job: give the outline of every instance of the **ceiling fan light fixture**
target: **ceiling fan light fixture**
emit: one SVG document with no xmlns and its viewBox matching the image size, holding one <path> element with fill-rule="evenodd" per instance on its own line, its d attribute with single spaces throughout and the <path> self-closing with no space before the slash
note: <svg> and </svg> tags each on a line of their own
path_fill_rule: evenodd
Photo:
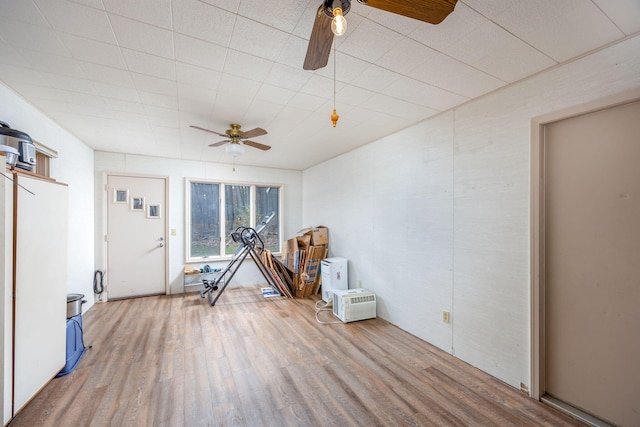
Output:
<svg viewBox="0 0 640 427">
<path fill-rule="evenodd" d="M 226 153 L 229 154 L 234 157 L 238 157 L 242 155 L 244 153 L 245 149 L 241 144 L 237 143 L 232 143 L 228 145 L 227 145 L 225 149 Z"/>
<path fill-rule="evenodd" d="M 343 12 L 341 8 L 338 7 L 333 9 L 333 14 L 334 16 L 331 23 L 331 28 L 334 35 L 339 36 L 343 35 L 347 29 L 347 21 L 343 14 Z"/>
</svg>

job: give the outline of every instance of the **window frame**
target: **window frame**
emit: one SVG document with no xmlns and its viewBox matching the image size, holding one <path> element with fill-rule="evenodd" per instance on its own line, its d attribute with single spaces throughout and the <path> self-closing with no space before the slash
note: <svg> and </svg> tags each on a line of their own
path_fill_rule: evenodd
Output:
<svg viewBox="0 0 640 427">
<path fill-rule="evenodd" d="M 232 238 L 225 233 L 226 219 L 226 186 L 246 186 L 250 187 L 250 206 L 249 210 L 250 222 L 250 227 L 254 228 L 257 226 L 255 217 L 256 209 L 256 187 L 272 187 L 278 189 L 278 242 L 279 250 L 273 253 L 278 255 L 281 254 L 283 243 L 283 213 L 284 185 L 280 184 L 234 181 L 228 181 L 212 179 L 190 178 L 185 178 L 185 200 L 184 204 L 185 210 L 185 263 L 197 263 L 223 261 L 230 260 L 234 254 L 225 254 L 227 240 Z M 219 185 L 219 193 L 218 197 L 219 209 L 220 245 L 220 254 L 209 256 L 191 256 L 191 183 Z"/>
</svg>

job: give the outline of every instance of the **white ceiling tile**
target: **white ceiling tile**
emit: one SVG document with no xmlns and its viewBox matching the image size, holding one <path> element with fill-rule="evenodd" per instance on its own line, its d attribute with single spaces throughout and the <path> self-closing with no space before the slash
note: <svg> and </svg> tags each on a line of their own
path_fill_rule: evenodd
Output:
<svg viewBox="0 0 640 427">
<path fill-rule="evenodd" d="M 608 0 L 593 0 L 598 7 L 614 22 L 616 26 L 622 30 L 625 34 L 630 35 L 636 32 L 640 31 L 640 1 L 636 0 L 618 0 L 614 1 Z"/>
<path fill-rule="evenodd" d="M 16 22 L 10 19 L 0 18 L 0 38 L 13 47 L 49 54 L 63 56 L 70 56 L 68 51 L 62 42 L 61 43 L 54 30 L 47 28 Z"/>
<path fill-rule="evenodd" d="M 196 86 L 179 83 L 178 88 L 179 98 L 178 96 L 179 109 L 181 113 L 195 113 L 198 115 L 209 116 L 213 108 L 213 105 L 217 95 L 216 91 Z"/>
<path fill-rule="evenodd" d="M 252 98 L 254 97 L 260 88 L 261 83 L 241 77 L 231 75 L 227 74 L 223 74 L 220 81 L 219 92 L 227 94 L 234 94 L 245 97 Z"/>
<path fill-rule="evenodd" d="M 136 103 L 140 103 L 141 101 L 138 93 L 136 89 L 121 86 L 117 86 L 98 82 L 94 82 L 93 84 L 99 94 L 105 98 L 112 98 L 118 100 L 126 101 Z"/>
<path fill-rule="evenodd" d="M 200 0 L 203 2 L 215 6 L 233 13 L 237 13 L 240 5 L 240 0 Z"/>
<path fill-rule="evenodd" d="M 505 10 L 514 6 L 517 6 L 518 2 L 522 2 L 522 0 L 493 0 L 489 2 L 485 0 L 464 0 L 464 3 L 458 2 L 456 9 L 456 13 L 458 10 L 460 5 L 467 6 L 481 14 L 488 19 L 493 20 Z"/>
<path fill-rule="evenodd" d="M 371 11 L 367 16 L 367 19 L 377 23 L 393 31 L 406 35 L 410 34 L 415 28 L 421 24 L 421 21 L 403 16 L 399 14 L 391 13 L 384 10 L 372 8 L 373 7 L 365 7 Z"/>
<path fill-rule="evenodd" d="M 42 101 L 38 103 L 38 107 L 48 110 L 50 109 L 56 112 L 57 117 L 64 117 L 65 122 L 77 122 L 83 119 L 77 116 L 88 116 L 114 119 L 114 116 L 111 111 L 102 106 L 95 106 L 72 104 L 56 101 Z"/>
<path fill-rule="evenodd" d="M 334 88 L 334 80 L 324 77 L 316 75 L 313 75 L 307 82 L 300 90 L 301 93 L 309 94 L 324 98 L 330 99 L 333 98 Z M 336 92 L 340 90 L 344 87 L 344 83 L 336 81 L 335 84 L 335 90 Z"/>
<path fill-rule="evenodd" d="M 213 70 L 179 62 L 176 62 L 176 76 L 178 83 L 185 83 L 191 86 L 196 86 L 208 89 L 214 90 L 218 89 L 221 76 L 221 73 Z"/>
<path fill-rule="evenodd" d="M 279 0 L 276 5 L 272 2 L 261 0 L 243 0 L 238 9 L 238 14 L 252 20 L 260 22 L 288 33 L 292 32 L 301 17 L 307 8 L 307 3 L 297 0 Z"/>
<path fill-rule="evenodd" d="M 345 85 L 336 95 L 336 103 L 339 105 L 343 104 L 350 105 L 360 106 L 365 104 L 367 100 L 374 96 L 375 92 L 365 89 L 360 88 L 356 86 L 350 85 Z"/>
<path fill-rule="evenodd" d="M 170 59 L 174 58 L 173 36 L 171 31 L 130 19 L 111 14 L 109 17 L 119 46 Z"/>
<path fill-rule="evenodd" d="M 182 62 L 193 65 L 218 71 L 222 71 L 227 53 L 227 49 L 223 48 L 222 46 L 178 34 L 174 34 L 175 54 L 176 60 Z"/>
<path fill-rule="evenodd" d="M 196 101 L 185 99 L 179 99 L 179 108 L 181 112 L 202 114 L 204 116 L 209 117 L 213 109 L 214 106 L 203 103 Z M 200 121 L 195 120 L 191 123 L 199 123 Z"/>
<path fill-rule="evenodd" d="M 314 71 L 314 74 L 326 77 L 333 79 L 334 73 L 334 63 L 335 61 L 335 76 L 338 81 L 346 83 L 350 83 L 364 72 L 371 64 L 353 56 L 347 55 L 338 51 L 334 57 L 333 51 L 330 57 L 327 66 L 318 70 Z M 338 60 L 334 60 L 336 55 Z"/>
<path fill-rule="evenodd" d="M 316 13 L 321 2 L 311 1 L 306 3 L 306 7 L 292 32 L 295 36 L 305 39 L 308 43 L 312 29 L 315 19 Z"/>
<path fill-rule="evenodd" d="M 146 105 L 164 108 L 178 110 L 178 96 L 171 96 L 154 93 L 147 92 L 143 91 L 139 91 L 139 95 L 142 103 Z"/>
<path fill-rule="evenodd" d="M 284 45 L 289 38 L 289 34 L 275 28 L 238 16 L 235 25 L 232 38 L 229 47 L 233 49 L 251 54 L 255 56 L 271 60 L 276 60 L 280 54 Z"/>
<path fill-rule="evenodd" d="M 364 20 L 359 26 L 347 35 L 345 40 L 340 45 L 340 51 L 372 63 L 376 61 L 389 51 L 400 42 L 402 36 L 399 34 L 371 21 Z"/>
<path fill-rule="evenodd" d="M 13 82 L 29 83 L 38 86 L 46 86 L 48 83 L 40 72 L 33 69 L 27 68 L 4 64 L 0 64 L 0 80 L 6 82 L 12 81 Z"/>
<path fill-rule="evenodd" d="M 145 104 L 145 109 L 147 117 L 151 117 L 165 120 L 166 124 L 165 127 L 179 127 L 179 117 L 176 110 L 177 109 Z"/>
<path fill-rule="evenodd" d="M 372 110 L 388 114 L 397 117 L 412 120 L 418 120 L 424 117 L 428 117 L 438 113 L 437 110 L 426 107 L 420 106 L 381 94 L 377 94 L 367 101 L 367 108 Z"/>
<path fill-rule="evenodd" d="M 142 22 L 164 28 L 171 29 L 171 0 L 102 0 L 107 11 Z"/>
<path fill-rule="evenodd" d="M 447 110 L 468 100 L 468 98 L 463 97 L 436 87 L 419 82 L 403 76 L 380 92 L 389 96 L 436 110 L 441 111 Z"/>
<path fill-rule="evenodd" d="M 379 91 L 388 86 L 401 77 L 401 75 L 386 69 L 373 65 L 371 65 L 352 81 L 352 84 L 358 87 L 375 91 Z"/>
<path fill-rule="evenodd" d="M 376 65 L 386 68 L 401 74 L 407 74 L 410 70 L 414 68 L 436 54 L 436 51 L 412 39 L 405 38 L 378 60 L 376 61 Z"/>
<path fill-rule="evenodd" d="M 177 85 L 175 80 L 169 80 L 141 74 L 132 73 L 132 77 L 135 85 L 138 90 L 143 91 L 164 95 L 173 96 L 177 96 Z"/>
<path fill-rule="evenodd" d="M 80 79 L 63 75 L 44 72 L 40 72 L 46 82 L 52 87 L 59 89 L 84 93 L 94 95 L 99 95 L 89 80 Z"/>
<path fill-rule="evenodd" d="M 223 93 L 218 93 L 212 112 L 212 116 L 216 122 L 223 123 L 237 123 L 244 116 L 252 101 L 252 97 L 245 96 L 231 92 L 227 92 Z M 220 131 L 224 131 L 224 129 L 220 129 Z"/>
<path fill-rule="evenodd" d="M 139 102 L 132 102 L 111 98 L 104 98 L 104 101 L 108 108 L 115 111 L 126 112 L 143 115 L 145 112 L 144 105 Z"/>
<path fill-rule="evenodd" d="M 271 125 L 271 129 L 272 133 L 281 135 L 291 130 L 291 124 L 295 125 L 298 124 L 313 114 L 313 110 L 299 108 L 294 105 L 284 107 L 279 113 L 277 117 L 278 122 Z M 280 130 L 280 121 L 284 122 L 284 129 Z"/>
<path fill-rule="evenodd" d="M 176 70 L 174 61 L 136 51 L 126 49 L 122 49 L 122 53 L 124 57 L 128 70 L 136 73 L 143 74 L 170 80 L 176 80 Z"/>
<path fill-rule="evenodd" d="M 115 44 L 115 40 L 111 26 L 105 12 L 100 10 L 76 3 L 68 2 L 61 2 L 57 0 L 34 0 L 41 13 L 44 15 L 47 21 L 53 28 L 57 30 L 107 43 Z"/>
<path fill-rule="evenodd" d="M 438 54 L 425 63 L 420 65 L 410 72 L 409 76 L 425 83 L 427 83 L 456 94 L 469 98 L 476 97 L 505 85 L 505 82 L 498 79 L 482 71 L 476 69 L 455 59 L 442 54 Z"/>
<path fill-rule="evenodd" d="M 487 21 L 448 47 L 445 53 L 465 63 L 473 66 L 504 81 L 513 82 L 557 63 L 542 53 L 493 23 Z"/>
<path fill-rule="evenodd" d="M 252 55 L 233 50 L 229 50 L 226 59 L 223 71 L 224 73 L 238 76 L 261 82 L 265 80 L 269 74 L 273 65 L 273 61 L 268 60 L 256 57 Z"/>
<path fill-rule="evenodd" d="M 46 70 L 53 73 L 74 77 L 82 78 L 86 77 L 83 71 L 79 66 L 79 62 L 70 57 L 39 53 L 32 51 L 23 51 L 22 54 L 29 64 L 30 68 Z"/>
<path fill-rule="evenodd" d="M 135 87 L 132 79 L 130 73 L 125 70 L 104 65 L 88 63 L 86 62 L 78 62 L 79 67 L 89 79 L 95 82 L 105 83 L 111 85 L 121 86 L 131 88 Z"/>
<path fill-rule="evenodd" d="M 296 91 L 285 88 L 263 83 L 258 91 L 255 96 L 256 100 L 268 101 L 276 105 L 284 106 L 296 95 Z"/>
<path fill-rule="evenodd" d="M 91 7 L 101 10 L 105 10 L 102 0 L 69 0 L 70 2 L 75 3 L 76 3 Z"/>
<path fill-rule="evenodd" d="M 460 1 L 458 1 L 453 12 L 440 24 L 434 25 L 427 23 L 423 23 L 415 28 L 409 35 L 409 37 L 427 46 L 439 51 L 444 51 L 458 40 L 463 38 L 478 27 L 489 21 L 480 14 Z"/>
<path fill-rule="evenodd" d="M 276 60 L 278 63 L 289 66 L 296 69 L 302 70 L 307 48 L 308 41 L 296 36 L 291 35 L 284 44 Z M 309 73 L 311 72 L 307 71 L 305 72 Z"/>
<path fill-rule="evenodd" d="M 20 49 L 15 48 L 0 40 L 0 64 L 5 64 L 18 67 L 30 67 L 29 61 L 25 57 Z"/>
<path fill-rule="evenodd" d="M 246 114 L 242 118 L 241 123 L 254 123 L 263 128 L 264 128 L 275 119 L 283 108 L 282 104 L 273 103 L 263 99 L 259 99 L 255 98 L 252 102 L 248 109 Z M 260 142 L 269 145 L 270 141 L 268 136 L 266 138 L 261 136 Z"/>
<path fill-rule="evenodd" d="M 564 61 L 620 38 L 623 34 L 593 2 L 581 0 L 538 0 L 534 2 L 522 1 L 504 11 L 495 18 L 496 22 L 506 29 L 557 61 Z"/>
<path fill-rule="evenodd" d="M 322 106 L 324 102 L 327 98 L 299 92 L 295 95 L 287 105 L 287 107 L 298 108 L 309 111 L 315 111 Z"/>
<path fill-rule="evenodd" d="M 88 39 L 64 33 L 60 33 L 58 36 L 75 59 L 82 61 L 111 66 L 118 68 L 125 68 L 124 60 L 119 48 L 117 46 Z"/>
<path fill-rule="evenodd" d="M 312 74 L 304 70 L 277 63 L 274 63 L 269 74 L 265 80 L 266 83 L 276 86 L 285 88 L 296 91 L 300 90 L 312 76 Z"/>
<path fill-rule="evenodd" d="M 176 32 L 218 44 L 224 46 L 228 47 L 236 20 L 236 15 L 224 10 L 196 0 L 172 0 L 171 4 L 173 13 L 173 27 Z"/>
<path fill-rule="evenodd" d="M 49 27 L 49 25 L 46 21 L 36 5 L 31 0 L 22 0 L 18 1 L 14 0 L 0 0 L 0 17 L 13 22 L 18 22 L 36 25 L 38 26 Z"/>
</svg>

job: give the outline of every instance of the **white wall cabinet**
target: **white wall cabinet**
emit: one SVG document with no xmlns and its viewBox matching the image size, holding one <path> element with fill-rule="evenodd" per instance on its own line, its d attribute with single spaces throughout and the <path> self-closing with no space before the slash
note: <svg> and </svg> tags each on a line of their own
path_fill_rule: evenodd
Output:
<svg viewBox="0 0 640 427">
<path fill-rule="evenodd" d="M 66 298 L 67 284 L 68 190 L 66 185 L 23 174 L 13 174 L 15 181 L 35 194 L 32 194 L 3 178 L 3 198 L 7 201 L 6 195 L 8 185 L 14 196 L 10 203 L 4 203 L 4 230 L 10 222 L 15 240 L 15 251 L 7 251 L 7 231 L 1 235 L 5 267 L 15 267 L 10 276 L 6 271 L 2 279 L 4 302 L 4 320 L 14 320 L 4 324 L 3 417 L 5 423 L 14 415 L 49 381 L 64 367 L 66 356 Z M 14 260 L 12 264 L 6 263 L 8 259 Z M 8 211 L 14 211 L 10 219 Z"/>
</svg>

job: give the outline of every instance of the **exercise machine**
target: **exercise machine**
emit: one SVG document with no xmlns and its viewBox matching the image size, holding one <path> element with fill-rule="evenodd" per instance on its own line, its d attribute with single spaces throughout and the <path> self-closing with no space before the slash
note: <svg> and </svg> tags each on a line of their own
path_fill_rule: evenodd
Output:
<svg viewBox="0 0 640 427">
<path fill-rule="evenodd" d="M 264 244 L 259 234 L 266 228 L 269 223 L 275 216 L 275 212 L 271 212 L 264 216 L 256 228 L 246 227 L 238 227 L 231 235 L 233 241 L 240 244 L 229 263 L 215 279 L 210 281 L 203 281 L 204 288 L 200 293 L 201 298 L 208 297 L 209 305 L 214 306 L 247 256 L 251 257 L 271 288 L 280 295 L 277 285 L 271 273 L 262 261 L 260 254 L 264 249 Z M 224 279 L 224 284 L 219 288 L 219 283 Z M 214 296 L 213 292 L 220 289 Z"/>
</svg>

